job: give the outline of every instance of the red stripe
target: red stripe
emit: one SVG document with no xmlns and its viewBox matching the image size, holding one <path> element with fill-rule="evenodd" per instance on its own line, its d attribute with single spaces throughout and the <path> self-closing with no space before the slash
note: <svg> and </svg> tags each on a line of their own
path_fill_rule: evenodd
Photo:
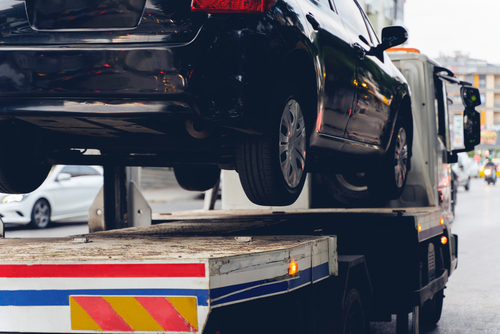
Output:
<svg viewBox="0 0 500 334">
<path fill-rule="evenodd" d="M 114 310 L 102 297 L 85 297 L 73 296 L 73 298 L 104 331 L 134 331 Z"/>
<path fill-rule="evenodd" d="M 165 297 L 134 297 L 144 308 L 160 325 L 165 331 L 186 331 L 191 332 L 196 330 L 173 306 Z"/>
<path fill-rule="evenodd" d="M 24 265 L 20 264 L 14 265 L 0 265 L 0 277 L 24 278 L 29 277 L 106 277 L 205 277 L 205 265 L 202 263 L 194 263 L 192 264 L 46 264 Z"/>
</svg>

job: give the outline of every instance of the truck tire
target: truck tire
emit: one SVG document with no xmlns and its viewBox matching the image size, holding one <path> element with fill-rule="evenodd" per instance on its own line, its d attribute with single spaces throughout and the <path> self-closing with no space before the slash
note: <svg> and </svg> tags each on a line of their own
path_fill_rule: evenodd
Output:
<svg viewBox="0 0 500 334">
<path fill-rule="evenodd" d="M 407 120 L 400 115 L 396 123 L 392 140 L 388 150 L 379 166 L 373 170 L 367 173 L 367 178 L 368 190 L 374 198 L 381 198 L 389 200 L 398 199 L 401 195 L 404 189 L 407 179 L 410 166 L 411 146 L 412 139 L 409 122 L 412 120 Z"/>
<path fill-rule="evenodd" d="M 219 167 L 211 165 L 183 165 L 174 167 L 174 172 L 176 179 L 178 183 L 183 189 L 191 191 L 205 191 L 210 189 L 214 187 L 217 182 L 219 182 L 221 169 Z"/>
<path fill-rule="evenodd" d="M 434 328 L 440 319 L 443 307 L 444 291 L 442 290 L 436 292 L 432 298 L 428 300 L 420 307 L 419 320 L 420 324 L 423 329 L 430 329 Z M 427 254 L 426 269 L 424 273 L 425 277 L 422 277 L 422 284 L 427 284 L 434 279 L 440 274 L 443 267 L 443 253 L 441 247 L 435 247 L 434 243 L 430 242 L 428 246 Z"/>
<path fill-rule="evenodd" d="M 444 290 L 439 290 L 431 299 L 426 301 L 420 309 L 419 317 L 420 325 L 423 329 L 430 329 L 434 328 L 439 321 L 442 313 L 443 304 L 444 296 Z"/>
<path fill-rule="evenodd" d="M 365 334 L 369 333 L 369 320 L 364 308 L 362 300 L 361 295 L 357 289 L 353 288 L 346 293 L 342 306 L 341 319 L 340 329 L 342 334 Z"/>
<path fill-rule="evenodd" d="M 291 84 L 284 82 L 279 84 L 270 107 L 270 115 L 268 124 L 265 129 L 263 135 L 251 135 L 245 134 L 237 144 L 236 153 L 236 168 L 244 191 L 249 200 L 255 204 L 266 206 L 283 206 L 293 204 L 301 193 L 306 177 L 306 155 L 308 148 L 308 142 L 306 118 L 303 99 L 297 89 Z"/>
</svg>

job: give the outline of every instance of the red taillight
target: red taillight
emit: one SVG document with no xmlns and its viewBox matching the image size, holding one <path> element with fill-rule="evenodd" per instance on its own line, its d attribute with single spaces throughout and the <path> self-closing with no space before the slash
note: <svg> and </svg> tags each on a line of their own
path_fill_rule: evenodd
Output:
<svg viewBox="0 0 500 334">
<path fill-rule="evenodd" d="M 191 11 L 195 12 L 218 13 L 265 13 L 277 0 L 192 0 Z"/>
</svg>

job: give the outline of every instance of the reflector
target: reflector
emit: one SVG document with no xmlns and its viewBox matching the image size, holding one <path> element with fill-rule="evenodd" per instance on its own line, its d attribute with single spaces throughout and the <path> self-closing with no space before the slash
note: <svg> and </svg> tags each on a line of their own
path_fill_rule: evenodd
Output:
<svg viewBox="0 0 500 334">
<path fill-rule="evenodd" d="M 299 272 L 298 266 L 298 263 L 294 261 L 293 261 L 289 263 L 289 265 L 288 274 L 292 276 Z"/>
<path fill-rule="evenodd" d="M 218 13 L 264 13 L 274 4 L 276 0 L 192 0 L 191 11 L 195 12 Z"/>
</svg>

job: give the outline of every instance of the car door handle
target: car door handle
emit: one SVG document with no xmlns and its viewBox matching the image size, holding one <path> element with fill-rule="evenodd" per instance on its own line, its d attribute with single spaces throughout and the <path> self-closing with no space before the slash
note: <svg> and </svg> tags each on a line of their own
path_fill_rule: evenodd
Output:
<svg viewBox="0 0 500 334">
<path fill-rule="evenodd" d="M 309 14 L 306 14 L 306 17 L 309 23 L 310 23 L 314 30 L 318 30 L 320 28 L 320 24 L 319 23 L 314 17 L 311 13 L 307 13 Z"/>
<path fill-rule="evenodd" d="M 356 43 L 352 44 L 353 49 L 357 52 L 359 59 L 363 60 L 365 57 L 367 52 L 360 44 Z"/>
</svg>

